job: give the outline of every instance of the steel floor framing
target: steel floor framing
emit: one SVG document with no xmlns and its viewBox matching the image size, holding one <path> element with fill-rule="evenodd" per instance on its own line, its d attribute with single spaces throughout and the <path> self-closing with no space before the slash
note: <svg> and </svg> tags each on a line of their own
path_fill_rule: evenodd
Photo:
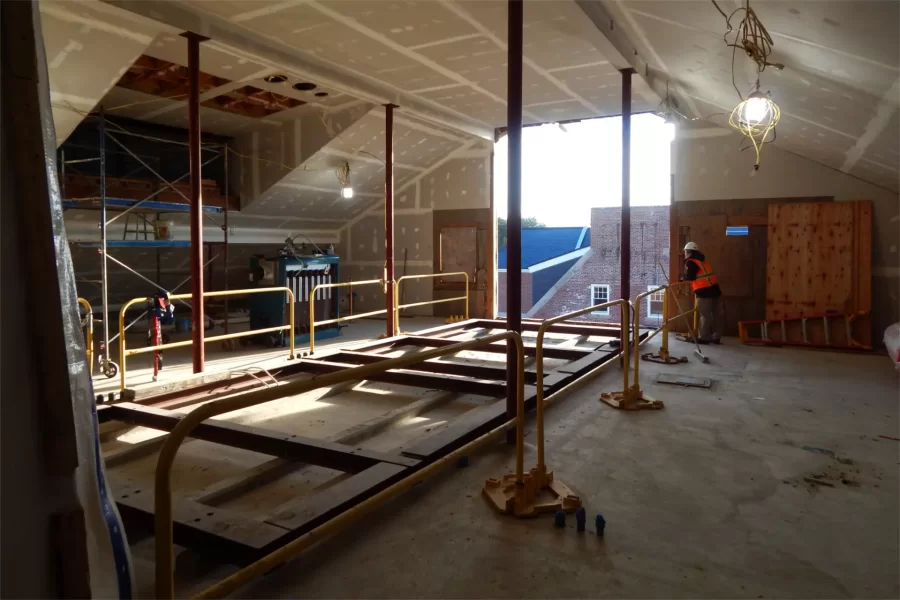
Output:
<svg viewBox="0 0 900 600">
<path fill-rule="evenodd" d="M 506 367 L 502 364 L 472 364 L 430 359 L 406 369 L 390 370 L 368 379 L 372 381 L 490 397 L 496 400 L 467 411 L 444 428 L 416 438 L 394 453 L 369 451 L 359 447 L 215 420 L 204 422 L 193 431 L 191 437 L 301 463 L 331 468 L 351 475 L 324 489 L 298 498 L 263 519 L 183 497 L 173 497 L 175 543 L 227 563 L 242 565 L 260 558 L 508 420 L 506 412 Z M 475 319 L 378 341 L 365 346 L 308 357 L 273 372 L 281 382 L 307 374 L 328 373 L 388 359 L 387 352 L 439 347 L 487 334 L 492 330 L 505 330 L 505 321 Z M 567 362 L 544 373 L 545 396 L 555 392 L 615 357 L 620 351 L 608 343 L 620 333 L 614 324 L 560 324 L 549 329 L 555 338 L 543 348 L 545 357 Z M 98 415 L 101 423 L 118 422 L 170 432 L 183 415 L 175 409 L 258 387 L 261 383 L 250 375 L 243 376 L 128 402 L 99 406 Z M 152 477 L 140 485 L 109 474 L 119 509 L 129 524 L 151 531 L 154 511 Z M 536 394 L 536 373 L 526 369 L 525 409 L 534 410 Z M 480 348 L 476 352 L 506 354 L 505 344 Z M 525 337 L 526 355 L 535 356 L 534 339 Z M 536 331 L 538 323 L 523 321 L 523 331 Z M 114 464 L 121 465 L 130 459 L 124 456 Z M 133 458 L 148 454 L 134 451 Z M 152 453 L 159 446 L 149 446 Z"/>
</svg>

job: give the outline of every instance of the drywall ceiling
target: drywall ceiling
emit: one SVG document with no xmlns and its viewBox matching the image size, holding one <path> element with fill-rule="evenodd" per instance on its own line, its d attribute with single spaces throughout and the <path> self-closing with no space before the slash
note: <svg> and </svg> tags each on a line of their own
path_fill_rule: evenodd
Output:
<svg viewBox="0 0 900 600">
<path fill-rule="evenodd" d="M 489 137 L 492 129 L 506 124 L 506 2 L 481 2 L 428 0 L 414 2 L 371 0 L 361 1 L 291 0 L 217 1 L 193 0 L 174 5 L 120 2 L 116 4 L 186 26 L 191 20 L 218 44 L 239 48 L 241 40 L 259 56 L 261 44 L 284 52 L 280 56 L 285 69 L 316 65 L 353 82 L 343 90 L 364 99 L 377 102 L 370 90 L 374 86 L 412 112 L 426 116 L 418 107 L 425 107 L 443 118 L 436 122 L 459 123 L 461 128 Z M 620 114 L 621 76 L 597 49 L 599 32 L 572 0 L 525 3 L 524 113 L 526 122 L 546 122 Z M 634 81 L 634 110 L 639 111 L 654 109 L 659 100 L 641 80 Z"/>
<path fill-rule="evenodd" d="M 84 0 L 76 3 L 59 0 L 41 0 L 39 5 L 43 38 L 47 63 L 57 144 L 61 144 L 82 120 L 85 113 L 89 112 L 155 38 L 169 27 L 160 23 L 94 0 Z"/>
<path fill-rule="evenodd" d="M 775 41 L 771 62 L 785 64 L 783 72 L 769 67 L 759 76 L 762 91 L 769 91 L 783 112 L 774 143 L 781 148 L 897 192 L 900 175 L 900 123 L 897 115 L 900 104 L 900 3 L 862 0 L 837 2 L 780 0 L 750 4 Z M 737 51 L 734 56 L 734 86 L 732 82 L 732 51 L 722 39 L 726 30 L 725 19 L 708 0 L 604 2 L 650 65 L 671 78 L 673 92 L 680 101 L 680 109 L 689 117 L 702 117 L 726 128 L 730 112 L 739 101 L 735 86 L 746 96 L 757 79 L 755 64 Z M 717 0 L 727 14 L 744 5 L 738 0 Z M 752 149 L 747 155 L 748 169 L 753 165 Z M 763 149 L 761 173 L 765 172 L 766 153 Z M 741 19 L 739 12 L 733 24 Z"/>
<path fill-rule="evenodd" d="M 244 209 L 249 214 L 276 214 L 294 217 L 314 217 L 328 219 L 348 219 L 367 211 L 384 197 L 385 119 L 383 107 L 376 107 L 341 131 L 333 130 L 328 132 L 330 140 L 299 166 L 286 174 L 276 183 L 262 193 L 258 199 Z M 409 116 L 396 115 L 394 125 L 394 187 L 399 191 L 419 178 L 445 157 L 471 143 L 471 138 L 447 129 L 428 124 Z M 352 199 L 342 199 L 336 171 L 344 162 L 350 166 L 350 180 L 355 193 Z"/>
</svg>

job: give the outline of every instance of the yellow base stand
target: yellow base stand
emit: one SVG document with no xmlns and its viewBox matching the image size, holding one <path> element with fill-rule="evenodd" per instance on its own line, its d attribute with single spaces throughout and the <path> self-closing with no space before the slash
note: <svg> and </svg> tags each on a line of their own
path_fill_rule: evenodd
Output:
<svg viewBox="0 0 900 600">
<path fill-rule="evenodd" d="M 461 322 L 467 319 L 462 315 L 452 315 L 445 319 L 445 323 L 450 324 Z"/>
<path fill-rule="evenodd" d="M 688 357 L 676 357 L 672 356 L 667 352 L 660 350 L 658 354 L 646 353 L 641 355 L 641 359 L 647 361 L 662 364 L 673 364 L 688 363 Z"/>
<path fill-rule="evenodd" d="M 626 391 L 622 392 L 609 392 L 600 394 L 600 401 L 614 408 L 622 410 L 658 410 L 664 408 L 664 403 L 644 395 L 638 386 L 633 386 Z"/>
<path fill-rule="evenodd" d="M 564 484 L 554 479 L 552 472 L 541 471 L 536 467 L 524 475 L 523 485 L 516 485 L 515 474 L 508 474 L 499 479 L 493 478 L 487 480 L 483 489 L 484 495 L 499 512 L 522 518 L 531 518 L 543 513 L 560 511 L 572 512 L 582 505 L 581 499 Z"/>
</svg>

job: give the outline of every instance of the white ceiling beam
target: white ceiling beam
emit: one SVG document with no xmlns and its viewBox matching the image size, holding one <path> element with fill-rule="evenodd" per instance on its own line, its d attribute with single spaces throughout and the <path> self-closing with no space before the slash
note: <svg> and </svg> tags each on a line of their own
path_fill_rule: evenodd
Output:
<svg viewBox="0 0 900 600">
<path fill-rule="evenodd" d="M 349 73 L 347 68 L 333 66 L 327 61 L 303 53 L 285 44 L 264 38 L 240 25 L 204 12 L 189 4 L 159 0 L 145 0 L 137 3 L 124 0 L 102 0 L 107 3 L 122 9 L 185 31 L 192 31 L 211 38 L 206 44 L 231 53 L 237 52 L 244 57 L 267 66 L 279 69 L 319 84 L 377 104 L 394 103 L 423 119 L 481 138 L 493 140 L 494 130 L 488 125 L 396 87 L 386 84 L 375 77 Z"/>
<path fill-rule="evenodd" d="M 866 150 L 878 137 L 884 130 L 897 110 L 897 99 L 900 94 L 900 79 L 897 79 L 881 99 L 872 118 L 865 127 L 863 135 L 857 139 L 855 144 L 846 154 L 845 161 L 840 170 L 847 174 L 863 156 Z"/>
<path fill-rule="evenodd" d="M 576 3 L 594 24 L 601 35 L 592 40 L 598 49 L 614 67 L 620 70 L 631 67 L 647 85 L 655 96 L 652 100 L 658 101 L 666 96 L 666 81 L 654 76 L 651 72 L 646 58 L 642 57 L 619 21 L 615 19 L 605 0 L 575 0 Z M 667 77 L 671 79 L 668 70 L 630 15 L 626 6 L 616 1 L 617 7 L 634 32 L 641 40 L 651 53 L 658 66 L 663 69 Z M 681 91 L 677 81 L 673 80 L 676 91 Z M 691 106 L 692 111 L 698 116 L 695 106 Z"/>
</svg>

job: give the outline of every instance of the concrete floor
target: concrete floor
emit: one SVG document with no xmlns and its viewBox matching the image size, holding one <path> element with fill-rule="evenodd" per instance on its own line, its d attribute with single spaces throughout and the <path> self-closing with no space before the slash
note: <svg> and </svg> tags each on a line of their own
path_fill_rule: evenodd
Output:
<svg viewBox="0 0 900 600">
<path fill-rule="evenodd" d="M 642 386 L 667 406 L 660 412 L 620 413 L 597 402 L 598 393 L 616 388 L 621 371 L 613 367 L 548 411 L 548 460 L 559 478 L 579 492 L 591 517 L 602 512 L 608 523 L 605 537 L 576 533 L 572 517 L 564 530 L 553 529 L 550 517 L 519 521 L 493 512 L 480 495 L 482 482 L 513 467 L 513 452 L 501 444 L 473 458 L 469 468 L 449 471 L 400 497 L 353 528 L 301 556 L 240 592 L 242 597 L 375 598 L 658 597 L 811 598 L 900 596 L 898 540 L 898 442 L 877 436 L 898 436 L 898 378 L 886 357 L 788 349 L 743 347 L 730 338 L 725 345 L 706 349 L 713 363 L 670 366 L 642 364 Z M 652 383 L 662 371 L 714 378 L 712 390 L 681 388 Z M 181 589 L 185 595 L 231 571 L 219 568 Z M 803 477 L 818 477 L 835 487 L 806 483 Z M 689 356 L 690 347 L 676 343 L 676 349 Z M 525 465 L 534 461 L 531 446 Z M 833 456 L 804 446 L 833 451 Z"/>
<path fill-rule="evenodd" d="M 621 413 L 597 402 L 598 394 L 621 386 L 621 371 L 614 366 L 548 410 L 547 459 L 557 477 L 580 493 L 589 514 L 588 534 L 576 534 L 573 516 L 564 530 L 553 529 L 551 515 L 534 520 L 517 520 L 492 512 L 480 494 L 483 481 L 513 468 L 513 450 L 499 443 L 471 459 L 470 468 L 452 469 L 406 493 L 350 529 L 315 548 L 238 592 L 246 598 L 478 598 L 645 597 L 768 598 L 900 597 L 900 491 L 897 486 L 900 443 L 878 435 L 900 437 L 897 375 L 886 356 L 741 346 L 731 338 L 722 346 L 704 348 L 712 364 L 697 363 L 689 346 L 675 341 L 675 350 L 692 358 L 687 365 L 667 366 L 641 363 L 641 384 L 647 394 L 666 402 L 664 411 Z M 185 569 L 192 562 L 179 557 L 178 595 L 193 594 L 234 571 L 232 567 Z M 140 595 L 152 598 L 152 538 L 134 548 Z M 715 379 L 711 390 L 676 387 L 654 383 L 659 373 L 675 373 Z M 271 499 L 249 495 L 236 504 L 244 511 L 265 507 Z M 528 421 L 526 466 L 534 463 L 534 422 Z M 608 522 L 604 538 L 593 535 L 593 515 L 601 512 Z M 830 483 L 834 487 L 808 482 L 807 477 Z"/>
</svg>

